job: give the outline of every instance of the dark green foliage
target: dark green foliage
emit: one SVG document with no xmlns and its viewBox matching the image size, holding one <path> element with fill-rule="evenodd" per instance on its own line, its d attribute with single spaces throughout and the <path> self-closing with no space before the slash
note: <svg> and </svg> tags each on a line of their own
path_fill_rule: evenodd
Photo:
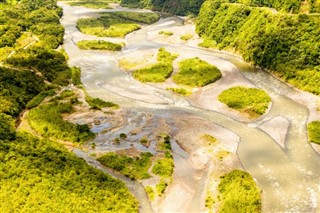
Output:
<svg viewBox="0 0 320 213">
<path fill-rule="evenodd" d="M 22 49 L 18 51 L 11 57 L 6 60 L 7 63 L 13 66 L 31 69 L 36 70 L 42 73 L 45 78 L 49 81 L 61 85 L 68 85 L 71 77 L 71 69 L 69 68 L 65 58 L 63 54 L 57 51 L 49 49 L 38 47 L 31 47 L 27 49 Z"/>
<path fill-rule="evenodd" d="M 29 109 L 33 108 L 39 105 L 47 96 L 51 96 L 55 94 L 56 93 L 52 90 L 48 91 L 44 91 L 40 93 L 32 99 L 27 103 L 26 108 Z"/>
<path fill-rule="evenodd" d="M 222 74 L 218 68 L 198 58 L 190 58 L 192 59 L 187 59 L 180 62 L 179 65 L 179 73 L 173 76 L 173 80 L 178 84 L 195 87 L 202 87 L 206 85 L 214 82 L 221 78 Z"/>
<path fill-rule="evenodd" d="M 71 67 L 71 75 L 72 83 L 75 85 L 80 85 L 81 83 L 81 71 L 79 67 Z"/>
<path fill-rule="evenodd" d="M 152 171 L 153 173 L 162 177 L 171 177 L 173 173 L 174 167 L 174 163 L 172 157 L 173 156 L 168 155 L 168 157 L 163 158 L 156 161 L 152 169 Z"/>
<path fill-rule="evenodd" d="M 86 98 L 86 102 L 94 109 L 99 109 L 108 107 L 109 108 L 115 108 L 115 109 L 119 108 L 119 105 L 111 102 L 107 102 L 99 98 L 93 98 L 87 95 Z"/>
<path fill-rule="evenodd" d="M 309 141 L 320 145 L 320 121 L 314 121 L 308 124 L 308 133 Z"/>
<path fill-rule="evenodd" d="M 121 5 L 123 6 L 136 8 L 137 7 L 143 8 L 147 8 L 160 11 L 167 12 L 180 15 L 197 14 L 198 14 L 200 8 L 202 3 L 205 1 L 203 0 L 178 0 L 180 1 L 174 0 L 121 0 Z"/>
<path fill-rule="evenodd" d="M 122 18 L 135 22 L 143 23 L 147 24 L 151 24 L 154 23 L 160 19 L 160 15 L 156 13 L 150 12 L 116 12 L 112 13 Z"/>
<path fill-rule="evenodd" d="M 87 49 L 94 50 L 103 50 L 116 51 L 120 51 L 122 48 L 121 44 L 114 43 L 106 41 L 100 40 L 84 40 L 77 42 L 77 46 L 81 49 L 89 50 Z"/>
<path fill-rule="evenodd" d="M 158 62 L 148 67 L 137 70 L 133 72 L 133 77 L 137 79 L 142 82 L 162 82 L 166 81 L 166 79 L 170 77 L 170 76 L 173 71 L 172 63 L 177 57 L 178 56 L 167 51 L 163 48 L 160 48 L 157 56 L 157 60 Z"/>
<path fill-rule="evenodd" d="M 93 138 L 95 134 L 91 132 L 87 125 L 74 124 L 63 120 L 62 115 L 64 113 L 70 113 L 74 110 L 70 103 L 61 103 L 53 102 L 55 103 L 45 104 L 33 109 L 29 112 L 27 117 L 30 125 L 34 130 L 43 136 L 52 138 L 57 139 L 81 143 L 89 140 Z"/>
<path fill-rule="evenodd" d="M 249 88 L 243 87 L 237 86 L 239 87 L 232 87 L 222 92 L 218 97 L 221 102 L 226 104 L 228 107 L 247 113 L 252 117 L 256 117 L 265 113 L 265 112 L 268 108 L 271 99 L 267 93 L 262 90 L 254 88 Z"/>
<path fill-rule="evenodd" d="M 19 133 L 16 140 L 10 141 L 0 141 L 0 208 L 2 212 L 68 212 L 72 211 L 77 212 L 138 212 L 138 203 L 121 181 L 116 180 L 96 169 L 86 164 L 86 162 L 76 157 L 73 153 L 68 151 L 60 144 L 47 140 L 41 140 L 27 134 Z"/>
<path fill-rule="evenodd" d="M 252 177 L 249 173 L 239 170 L 233 170 L 233 171 L 221 177 L 221 181 L 218 187 L 221 199 L 222 204 L 219 212 L 224 213 L 229 213 L 233 212 L 242 213 L 256 213 L 261 212 L 261 196 L 260 191 L 257 187 Z"/>
<path fill-rule="evenodd" d="M 237 5 L 216 3 L 209 1 L 203 4 L 201 11 L 197 20 L 197 31 L 205 40 L 209 40 L 210 46 L 221 49 L 226 49 L 235 51 L 241 54 L 245 60 L 251 62 L 255 65 L 271 70 L 278 76 L 293 85 L 303 90 L 320 95 L 320 54 L 320 45 L 318 45 L 320 40 L 320 20 L 317 16 L 313 16 L 304 14 L 296 15 L 288 15 L 280 13 L 274 13 L 264 8 L 254 8 Z"/>
<path fill-rule="evenodd" d="M 14 124 L 15 123 L 11 116 L 5 114 L 1 112 L 0 113 L 0 142 L 1 144 L 1 140 L 11 140 L 15 139 L 15 135 L 16 135 L 15 131 Z"/>
<path fill-rule="evenodd" d="M 148 171 L 152 163 L 151 161 L 152 155 L 150 152 L 143 153 L 138 157 L 129 157 L 125 155 L 118 154 L 111 152 L 110 152 L 98 158 L 98 161 L 104 165 L 113 169 L 120 172 L 127 177 L 137 180 L 146 179 L 151 177 Z"/>
</svg>

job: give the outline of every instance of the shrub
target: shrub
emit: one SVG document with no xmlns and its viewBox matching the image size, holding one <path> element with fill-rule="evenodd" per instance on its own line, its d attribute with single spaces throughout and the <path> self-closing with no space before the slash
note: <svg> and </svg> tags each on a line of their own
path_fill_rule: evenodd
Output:
<svg viewBox="0 0 320 213">
<path fill-rule="evenodd" d="M 159 31 L 159 34 L 163 35 L 168 37 L 173 35 L 173 32 L 169 31 Z"/>
<path fill-rule="evenodd" d="M 188 33 L 186 34 L 182 35 L 181 34 L 180 39 L 186 41 L 190 40 L 193 36 L 193 34 Z"/>
<path fill-rule="evenodd" d="M 122 48 L 121 44 L 113 43 L 108 41 L 98 40 L 84 40 L 77 42 L 77 46 L 81 49 L 89 50 L 87 49 L 94 50 L 101 50 L 118 51 L 122 49 Z"/>
<path fill-rule="evenodd" d="M 165 88 L 168 90 L 173 91 L 173 92 L 183 96 L 187 96 L 193 93 L 183 88 Z"/>
<path fill-rule="evenodd" d="M 119 105 L 115 104 L 111 102 L 107 102 L 99 98 L 93 98 L 87 95 L 85 99 L 86 101 L 89 105 L 90 106 L 94 109 L 98 109 L 101 110 L 99 109 L 107 107 L 110 108 L 115 108 L 115 109 L 119 108 Z"/>
</svg>

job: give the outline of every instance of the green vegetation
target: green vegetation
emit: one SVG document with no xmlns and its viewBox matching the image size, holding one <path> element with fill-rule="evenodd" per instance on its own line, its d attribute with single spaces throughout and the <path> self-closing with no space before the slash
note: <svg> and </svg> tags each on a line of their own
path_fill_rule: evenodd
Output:
<svg viewBox="0 0 320 213">
<path fill-rule="evenodd" d="M 220 101 L 225 104 L 229 107 L 248 114 L 253 117 L 256 117 L 261 115 L 265 113 L 270 103 L 271 99 L 267 93 L 262 90 L 255 88 L 249 88 L 237 86 L 238 87 L 232 87 L 224 91 L 218 96 L 219 100 Z"/>
<path fill-rule="evenodd" d="M 158 196 L 162 196 L 162 195 L 165 191 L 167 187 L 170 183 L 168 183 L 168 181 L 162 178 L 161 177 L 160 181 L 156 186 L 156 191 Z"/>
<path fill-rule="evenodd" d="M 214 137 L 208 134 L 205 134 L 200 137 L 206 142 L 206 144 L 210 146 L 211 145 L 217 145 L 219 143 L 217 139 Z"/>
<path fill-rule="evenodd" d="M 187 41 L 191 39 L 194 35 L 190 33 L 186 33 L 188 34 L 181 35 L 180 38 L 182 40 Z"/>
<path fill-rule="evenodd" d="M 0 192 L 0 207 L 1 211 L 6 212 L 18 211 L 19 212 L 67 212 L 71 211 L 80 212 L 138 212 L 138 202 L 130 193 L 126 188 L 125 184 L 86 164 L 86 162 L 76 157 L 73 153 L 68 151 L 61 145 L 50 140 L 40 139 L 25 133 L 18 133 L 15 140 L 0 140 L 0 160 L 1 164 L 0 173 L 0 183 L 1 187 Z"/>
<path fill-rule="evenodd" d="M 313 121 L 308 124 L 308 133 L 309 141 L 320 145 L 320 121 Z"/>
<path fill-rule="evenodd" d="M 53 102 L 55 103 L 45 104 L 31 110 L 30 111 L 27 116 L 30 126 L 37 132 L 43 136 L 48 137 L 55 139 L 65 140 L 68 141 L 81 143 L 92 139 L 96 134 L 92 133 L 87 125 L 74 124 L 63 120 L 62 113 L 71 113 L 73 110 L 71 103 L 61 103 Z"/>
<path fill-rule="evenodd" d="M 205 207 L 209 208 L 207 209 L 212 209 L 212 208 L 215 203 L 214 196 L 212 192 L 211 191 L 207 191 L 205 202 Z"/>
<path fill-rule="evenodd" d="M 151 186 L 147 186 L 146 185 L 145 190 L 151 202 L 152 201 L 155 199 L 155 194 L 153 188 Z"/>
<path fill-rule="evenodd" d="M 53 95 L 53 89 L 58 88 L 57 84 L 66 85 L 70 83 L 70 69 L 67 65 L 66 58 L 62 53 L 54 50 L 62 42 L 63 34 L 63 29 L 59 22 L 59 18 L 63 12 L 56 5 L 56 1 L 52 0 L 25 0 L 10 4 L 17 1 L 5 1 L 8 3 L 0 3 L 0 46 L 6 43 L 7 47 L 0 47 L 0 53 L 6 53 L 0 60 L 5 60 L 8 53 L 16 48 L 17 52 L 5 61 L 12 69 L 0 67 L 0 191 L 0 208 L 2 212 L 71 212 L 137 212 L 139 205 L 137 201 L 122 182 L 114 179 L 98 170 L 93 168 L 67 150 L 59 143 L 46 139 L 40 139 L 27 133 L 15 131 L 15 125 L 19 122 L 19 117 L 28 104 L 31 109 L 29 115 L 32 115 L 39 120 L 34 125 L 38 127 L 48 123 L 47 132 L 55 133 L 51 137 L 83 141 L 91 134 L 87 126 L 68 123 L 62 120 L 62 113 L 71 112 L 72 106 L 67 101 L 73 99 L 69 90 L 60 94 L 67 99 L 62 103 L 54 102 L 40 105 L 36 107 L 42 101 L 46 95 Z M 41 39 L 24 50 L 20 49 L 31 42 L 31 34 Z M 59 129 L 62 125 L 66 129 Z"/>
<path fill-rule="evenodd" d="M 138 157 L 129 157 L 125 155 L 119 154 L 117 154 L 113 152 L 110 152 L 98 158 L 98 161 L 105 166 L 109 167 L 117 171 L 118 171 L 127 177 L 136 180 L 146 179 L 151 177 L 148 171 L 151 165 L 152 154 L 148 152 L 144 153 L 143 153 Z"/>
<path fill-rule="evenodd" d="M 221 206 L 219 212 L 224 213 L 236 212 L 240 213 L 257 212 L 261 212 L 261 198 L 260 191 L 256 185 L 252 177 L 249 173 L 239 170 L 233 170 L 233 171 L 221 177 L 221 181 L 218 187 L 221 199 Z"/>
<path fill-rule="evenodd" d="M 175 93 L 179 94 L 183 96 L 187 96 L 192 94 L 193 93 L 183 88 L 166 88 L 166 89 L 174 92 Z"/>
<path fill-rule="evenodd" d="M 52 90 L 48 90 L 50 91 L 44 91 L 40 93 L 32 99 L 27 103 L 26 108 L 29 109 L 36 107 L 48 96 L 51 96 L 55 94 L 56 93 Z"/>
<path fill-rule="evenodd" d="M 75 85 L 81 85 L 81 71 L 79 67 L 72 67 L 71 70 L 71 75 L 72 83 Z"/>
<path fill-rule="evenodd" d="M 173 35 L 173 32 L 169 31 L 159 31 L 159 34 L 162 35 L 167 36 L 168 37 Z"/>
<path fill-rule="evenodd" d="M 178 73 L 173 76 L 173 80 L 178 84 L 195 87 L 202 87 L 209 84 L 214 82 L 221 78 L 222 75 L 219 69 L 212 65 L 196 57 L 196 58 L 187 59 L 180 62 L 179 65 L 179 73 Z"/>
<path fill-rule="evenodd" d="M 121 0 L 121 5 L 127 7 L 137 8 L 138 7 L 142 8 L 146 8 L 160 11 L 167 12 L 179 15 L 197 14 L 199 11 L 201 4 L 205 1 L 203 0 L 178 0 L 180 1 L 172 0 L 156 0 L 158 1 L 150 0 Z"/>
<path fill-rule="evenodd" d="M 138 80 L 142 82 L 163 82 L 168 78 L 169 78 L 171 74 L 173 71 L 172 63 L 177 57 L 178 56 L 167 51 L 163 48 L 160 48 L 157 56 L 157 60 L 158 62 L 148 67 L 137 70 L 133 72 L 133 77 Z"/>
<path fill-rule="evenodd" d="M 122 45 L 121 44 L 113 43 L 108 41 L 96 40 L 84 40 L 77 42 L 77 46 L 81 49 L 88 50 L 104 50 L 115 51 L 119 51 L 122 49 Z"/>
<path fill-rule="evenodd" d="M 203 5 L 197 21 L 197 33 L 206 40 L 205 45 L 216 48 L 229 50 L 241 54 L 245 60 L 261 67 L 269 69 L 275 74 L 287 82 L 301 89 L 315 94 L 320 95 L 319 78 L 320 80 L 320 62 L 319 58 L 320 46 L 315 44 L 320 38 L 320 30 L 319 26 L 320 22 L 319 16 L 303 14 L 295 15 L 290 15 L 283 13 L 275 13 L 266 8 L 255 8 L 243 5 L 230 4 L 220 3 L 212 1 L 206 1 Z"/>
<path fill-rule="evenodd" d="M 120 16 L 115 13 L 103 13 L 101 17 L 97 18 L 82 18 L 77 21 L 77 26 L 79 30 L 83 33 L 87 34 L 94 35 L 101 37 L 125 37 L 128 33 L 132 32 L 141 28 L 140 25 L 137 24 Z"/>
<path fill-rule="evenodd" d="M 86 101 L 92 109 L 96 109 L 101 110 L 101 108 L 106 108 L 106 107 L 110 108 L 114 108 L 115 109 L 119 108 L 119 105 L 111 102 L 107 102 L 99 98 L 93 98 L 88 95 L 87 94 L 85 99 Z"/>
<path fill-rule="evenodd" d="M 115 14 L 120 17 L 125 19 L 128 20 L 135 22 L 143 23 L 147 24 L 151 24 L 156 22 L 160 19 L 160 15 L 156 13 L 152 12 L 116 12 L 112 13 Z"/>
<path fill-rule="evenodd" d="M 106 0 L 108 1 L 98 0 L 100 1 L 89 0 L 87 1 L 78 1 L 66 2 L 71 6 L 81 6 L 89 8 L 98 9 L 109 9 L 110 7 L 108 3 L 111 1 Z"/>
<path fill-rule="evenodd" d="M 158 148 L 164 152 L 164 157 L 156 161 L 152 169 L 152 172 L 164 178 L 171 178 L 174 170 L 174 165 L 173 158 L 171 152 L 171 150 L 170 137 L 167 135 L 160 139 L 160 140 L 158 143 Z"/>
</svg>

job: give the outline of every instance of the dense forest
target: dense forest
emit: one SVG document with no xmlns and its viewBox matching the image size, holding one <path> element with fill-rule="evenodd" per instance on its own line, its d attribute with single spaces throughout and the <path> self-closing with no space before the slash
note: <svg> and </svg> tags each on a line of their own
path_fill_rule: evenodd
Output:
<svg viewBox="0 0 320 213">
<path fill-rule="evenodd" d="M 320 20 L 318 15 L 299 14 L 295 15 L 283 13 L 279 13 L 268 8 L 259 8 L 236 4 L 223 3 L 214 1 L 206 1 L 202 7 L 197 22 L 197 31 L 200 36 L 204 38 L 203 46 L 224 49 L 241 54 L 245 60 L 254 64 L 254 65 L 269 69 L 275 74 L 291 84 L 303 90 L 319 95 L 320 91 L 319 83 L 320 75 Z"/>
<path fill-rule="evenodd" d="M 136 7 L 147 8 L 159 11 L 173 13 L 171 14 L 183 15 L 194 14 L 198 14 L 200 8 L 202 3 L 205 1 L 203 0 L 151 0 L 121 0 L 121 5 L 129 7 Z"/>
<path fill-rule="evenodd" d="M 93 168 L 70 152 L 60 144 L 50 139 L 68 139 L 75 142 L 83 142 L 94 135 L 86 125 L 76 125 L 62 120 L 61 113 L 71 112 L 74 99 L 70 99 L 65 102 L 60 101 L 62 95 L 51 103 L 38 106 L 45 98 L 58 92 L 62 86 L 72 83 L 79 84 L 79 70 L 68 67 L 65 55 L 62 50 L 56 50 L 63 41 L 64 30 L 59 21 L 62 11 L 53 0 L 23 0 L 18 3 L 14 1 L 0 2 L 0 51 L 1 55 L 0 80 L 0 212 L 59 212 L 138 212 L 138 203 L 122 182 L 114 179 L 98 170 Z M 28 119 L 35 122 L 34 126 L 47 125 L 38 131 L 44 136 L 39 138 L 26 132 L 16 130 L 19 118 L 26 108 L 33 108 Z M 57 125 L 64 125 L 62 129 L 57 129 Z"/>
</svg>

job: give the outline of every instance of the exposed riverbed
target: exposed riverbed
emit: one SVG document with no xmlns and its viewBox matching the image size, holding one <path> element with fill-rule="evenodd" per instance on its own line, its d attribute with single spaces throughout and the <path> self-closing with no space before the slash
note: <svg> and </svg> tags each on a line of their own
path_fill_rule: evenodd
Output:
<svg viewBox="0 0 320 213">
<path fill-rule="evenodd" d="M 82 81 L 88 93 L 92 96 L 117 103 L 128 112 L 124 114 L 124 124 L 120 132 L 130 131 L 134 128 L 145 126 L 148 114 L 157 119 L 148 123 L 149 129 L 142 130 L 144 134 L 155 130 L 160 119 L 164 120 L 166 124 L 171 127 L 171 133 L 178 142 L 173 150 L 175 163 L 174 179 L 165 196 L 153 210 L 161 212 L 175 211 L 194 212 L 204 211 L 204 194 L 206 190 L 210 164 L 209 160 L 205 158 L 206 154 L 195 157 L 203 147 L 196 143 L 198 136 L 204 133 L 211 134 L 218 138 L 227 150 L 231 152 L 237 152 L 243 168 L 252 174 L 263 191 L 263 212 L 319 212 L 320 182 L 320 158 L 308 142 L 306 132 L 306 122 L 320 117 L 319 112 L 314 111 L 314 103 L 320 99 L 312 95 L 297 91 L 274 78 L 267 73 L 256 69 L 250 66 L 237 57 L 223 52 L 204 49 L 194 45 L 195 40 L 187 43 L 175 42 L 174 38 L 167 40 L 158 36 L 157 31 L 167 29 L 172 30 L 177 34 L 185 30 L 194 30 L 191 25 L 184 25 L 182 19 L 175 17 L 165 18 L 152 25 L 144 27 L 140 30 L 130 34 L 124 39 L 114 39 L 98 38 L 80 33 L 76 27 L 76 20 L 81 17 L 96 17 L 99 11 L 112 11 L 87 9 L 82 7 L 73 7 L 60 3 L 64 10 L 64 15 L 61 21 L 65 28 L 65 35 L 64 46 L 70 58 L 70 64 L 82 68 Z M 213 84 L 198 90 L 189 98 L 184 98 L 165 90 L 163 85 L 141 83 L 132 78 L 130 73 L 125 72 L 119 68 L 118 59 L 132 55 L 136 57 L 142 56 L 145 51 L 154 54 L 160 47 L 164 47 L 169 51 L 179 53 L 181 58 L 198 57 L 215 65 L 221 70 L 223 75 L 222 79 Z M 260 120 L 252 121 L 236 112 L 228 109 L 222 104 L 217 101 L 217 96 L 222 90 L 235 85 L 241 85 L 260 88 L 268 92 L 272 99 L 272 107 Z M 85 39 L 103 39 L 113 41 L 125 41 L 127 45 L 121 52 L 116 53 L 79 50 L 74 42 Z M 102 134 L 96 139 L 97 149 L 102 151 L 113 150 L 114 146 L 108 146 L 106 141 L 113 137 L 112 133 Z M 134 193 L 142 203 L 141 211 L 149 212 L 151 207 L 143 203 L 147 202 L 145 194 L 141 193 Z M 99 132 L 110 126 L 95 126 L 94 131 Z M 80 157 L 87 158 L 83 152 L 75 151 Z M 190 137 L 182 137 L 189 134 Z"/>
</svg>

